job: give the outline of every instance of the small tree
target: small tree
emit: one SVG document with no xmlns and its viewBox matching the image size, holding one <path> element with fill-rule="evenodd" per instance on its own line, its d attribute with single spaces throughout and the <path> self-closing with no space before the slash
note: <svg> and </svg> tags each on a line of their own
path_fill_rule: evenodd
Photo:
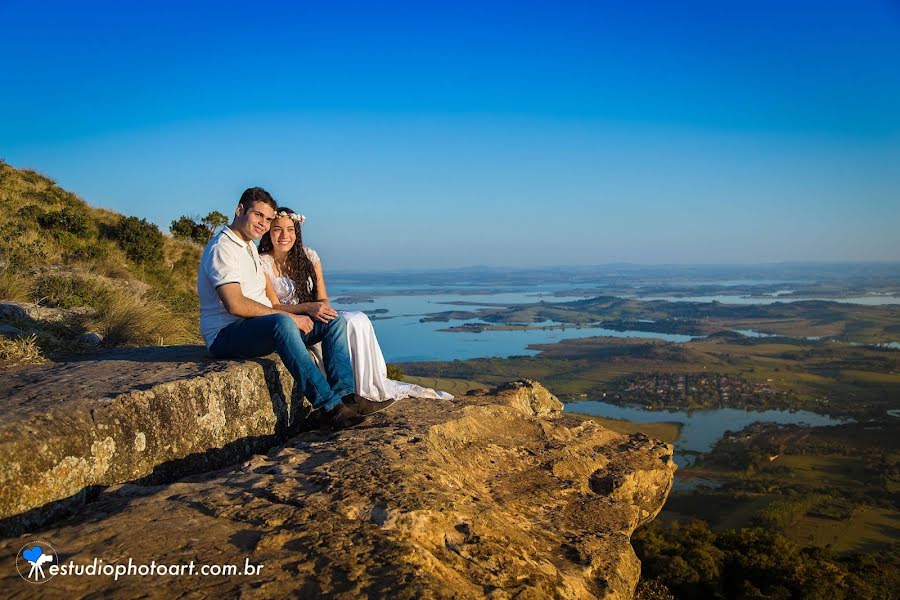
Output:
<svg viewBox="0 0 900 600">
<path fill-rule="evenodd" d="M 116 241 L 130 259 L 139 264 L 153 264 L 161 262 L 163 258 L 163 246 L 165 238 L 157 226 L 144 219 L 139 219 L 133 216 L 123 218 L 109 231 L 110 237 Z"/>
<path fill-rule="evenodd" d="M 229 217 L 218 211 L 212 211 L 202 220 L 202 224 L 209 230 L 210 237 L 219 227 L 221 227 L 229 223 Z"/>
<path fill-rule="evenodd" d="M 209 231 L 206 226 L 187 216 L 181 216 L 170 224 L 170 231 L 175 238 L 187 240 L 195 242 L 199 244 L 205 244 L 209 237 Z"/>
</svg>

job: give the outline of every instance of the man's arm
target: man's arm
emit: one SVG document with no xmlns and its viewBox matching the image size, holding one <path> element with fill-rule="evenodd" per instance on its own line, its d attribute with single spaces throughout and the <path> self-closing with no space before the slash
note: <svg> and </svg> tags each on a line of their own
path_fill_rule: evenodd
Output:
<svg viewBox="0 0 900 600">
<path fill-rule="evenodd" d="M 246 297 L 243 294 L 239 283 L 227 283 L 216 288 L 217 293 L 227 311 L 234 316 L 245 318 L 264 316 L 277 313 L 278 311 Z"/>
<path fill-rule="evenodd" d="M 234 316 L 245 318 L 250 318 L 269 315 L 284 312 L 266 306 L 244 296 L 239 283 L 227 283 L 216 288 L 217 293 L 227 311 Z M 313 325 L 311 319 L 304 315 L 297 315 L 288 313 L 304 334 L 308 334 L 312 329 Z"/>
</svg>

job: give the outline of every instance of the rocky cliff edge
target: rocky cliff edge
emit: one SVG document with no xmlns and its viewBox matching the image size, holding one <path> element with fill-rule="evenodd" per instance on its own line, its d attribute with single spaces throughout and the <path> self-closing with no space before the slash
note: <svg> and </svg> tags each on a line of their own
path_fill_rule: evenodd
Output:
<svg viewBox="0 0 900 600">
<path fill-rule="evenodd" d="M 148 596 L 248 597 L 360 597 L 631 598 L 641 567 L 630 545 L 631 532 L 660 512 L 673 481 L 672 447 L 641 435 L 621 435 L 561 411 L 562 404 L 537 382 L 519 382 L 452 401 L 405 399 L 357 428 L 340 432 L 298 431 L 303 411 L 286 372 L 275 357 L 246 361 L 211 361 L 195 348 L 125 351 L 80 362 L 32 367 L 5 378 L 0 387 L 9 417 L 0 427 L 0 444 L 5 460 L 0 469 L 0 497 L 7 537 L 0 539 L 0 587 L 13 596 L 29 597 L 35 587 L 16 574 L 15 557 L 21 547 L 40 539 L 52 546 L 62 563 L 88 564 L 96 557 L 108 564 L 209 564 L 263 565 L 255 575 L 193 577 L 183 576 L 56 576 L 40 586 L 41 597 Z"/>
</svg>

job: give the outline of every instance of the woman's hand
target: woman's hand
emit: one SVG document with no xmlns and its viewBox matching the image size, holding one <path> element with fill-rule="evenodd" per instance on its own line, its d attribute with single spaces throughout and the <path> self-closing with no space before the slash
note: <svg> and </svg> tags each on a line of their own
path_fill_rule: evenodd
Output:
<svg viewBox="0 0 900 600">
<path fill-rule="evenodd" d="M 309 304 L 309 309 L 306 313 L 314 320 L 326 323 L 332 320 L 337 316 L 337 312 L 326 302 L 313 302 Z"/>
<path fill-rule="evenodd" d="M 288 313 L 292 318 L 300 331 L 305 335 L 310 333 L 313 328 L 313 324 L 311 319 L 305 315 L 297 315 Z"/>
</svg>

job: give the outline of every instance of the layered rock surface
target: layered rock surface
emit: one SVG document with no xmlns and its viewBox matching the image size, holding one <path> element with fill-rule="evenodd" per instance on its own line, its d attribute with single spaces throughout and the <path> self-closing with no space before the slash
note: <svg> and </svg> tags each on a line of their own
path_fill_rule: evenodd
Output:
<svg viewBox="0 0 900 600">
<path fill-rule="evenodd" d="M 89 564 L 96 558 L 110 563 L 223 565 L 263 565 L 258 575 L 195 576 L 56 576 L 40 586 L 40 597 L 298 597 L 427 597 L 629 598 L 637 582 L 640 566 L 629 543 L 632 531 L 660 511 L 673 479 L 672 447 L 640 435 L 624 436 L 560 411 L 561 403 L 537 383 L 524 382 L 450 402 L 406 399 L 354 429 L 340 432 L 306 431 L 265 452 L 253 448 L 289 431 L 300 403 L 290 401 L 290 382 L 276 359 L 221 364 L 177 352 L 164 368 L 145 369 L 143 390 L 127 383 L 128 360 L 99 379 L 92 404 L 118 403 L 99 412 L 93 423 L 67 422 L 49 409 L 52 402 L 28 386 L 15 388 L 36 445 L 44 429 L 63 439 L 66 426 L 100 433 L 85 442 L 84 469 L 74 470 L 72 490 L 88 481 L 108 487 L 70 519 L 0 540 L 0 588 L 7 597 L 33 597 L 36 587 L 16 574 L 15 557 L 21 547 L 39 539 L 53 546 L 61 563 Z M 153 483 L 153 460 L 139 459 L 152 445 L 158 464 L 190 464 L 171 461 L 218 445 L 260 452 L 233 466 L 185 477 L 170 468 L 167 483 Z M 71 415 L 79 414 L 91 377 L 69 372 Z M 167 398 L 186 398 L 196 412 L 163 417 Z M 116 444 L 108 452 L 93 452 L 103 433 Z M 133 424 L 141 425 L 147 444 L 138 452 L 137 432 Z M 194 438 L 181 438 L 194 420 Z M 6 429 L 3 450 L 13 449 Z M 145 484 L 111 484 L 143 478 Z M 58 455 L 46 464 L 60 464 Z"/>
<path fill-rule="evenodd" d="M 152 482 L 170 480 L 173 476 L 215 468 L 266 449 L 289 434 L 302 417 L 302 398 L 292 393 L 293 381 L 277 357 L 240 361 L 214 361 L 201 346 L 178 346 L 119 350 L 96 354 L 77 361 L 39 365 L 4 373 L 0 383 L 0 456 L 0 536 L 38 526 L 62 511 L 80 505 L 99 487 L 126 482 Z"/>
</svg>

